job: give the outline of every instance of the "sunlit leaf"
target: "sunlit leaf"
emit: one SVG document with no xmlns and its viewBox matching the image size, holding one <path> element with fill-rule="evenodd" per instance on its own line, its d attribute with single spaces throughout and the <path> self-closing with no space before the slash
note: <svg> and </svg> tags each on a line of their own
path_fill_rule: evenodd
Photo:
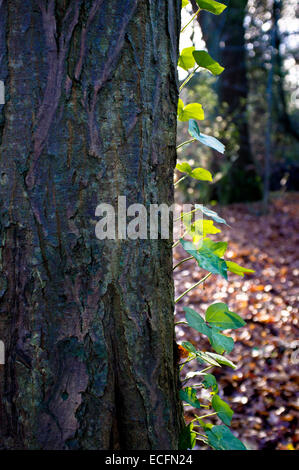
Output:
<svg viewBox="0 0 299 470">
<path fill-rule="evenodd" d="M 203 10 L 209 11 L 209 12 L 214 14 L 217 15 L 221 14 L 227 7 L 227 6 L 223 4 L 213 0 L 196 0 L 197 3 L 199 7 Z"/>
<path fill-rule="evenodd" d="M 206 235 L 219 233 L 222 231 L 215 226 L 211 220 L 202 219 L 198 219 L 192 222 L 192 214 L 182 214 L 182 220 L 186 228 L 187 233 L 192 237 L 193 243 L 197 244 L 202 238 L 206 237 Z M 227 270 L 226 265 L 222 268 Z"/>
<path fill-rule="evenodd" d="M 183 162 L 181 163 L 177 163 L 176 168 L 179 171 L 183 173 L 188 173 L 186 174 L 190 175 L 192 171 L 192 169 L 188 162 Z"/>
<path fill-rule="evenodd" d="M 211 360 L 220 364 L 228 366 L 234 369 L 236 369 L 237 366 L 231 361 L 225 357 L 221 355 L 214 353 L 209 352 L 205 352 L 205 355 Z"/>
<path fill-rule="evenodd" d="M 211 173 L 207 170 L 202 168 L 195 168 L 192 172 L 190 176 L 193 178 L 197 180 L 206 181 L 212 181 L 212 177 Z"/>
<path fill-rule="evenodd" d="M 217 412 L 218 417 L 220 418 L 223 423 L 229 426 L 233 415 L 233 411 L 227 403 L 221 399 L 218 395 L 214 395 L 212 399 L 212 405 L 213 409 Z"/>
<path fill-rule="evenodd" d="M 185 70 L 187 71 L 195 66 L 195 59 L 193 55 L 194 50 L 195 52 L 195 47 L 191 46 L 193 47 L 188 47 L 183 49 L 180 54 L 178 62 L 178 66 L 179 66 Z"/>
<path fill-rule="evenodd" d="M 201 359 L 202 362 L 205 362 L 209 364 L 214 366 L 221 367 L 220 362 L 213 358 L 213 355 L 214 353 L 205 352 L 201 351 L 197 351 L 197 355 L 199 359 Z M 217 356 L 216 353 L 215 356 Z"/>
<path fill-rule="evenodd" d="M 223 154 L 225 150 L 225 146 L 218 140 L 214 137 L 208 136 L 200 132 L 197 122 L 193 119 L 189 119 L 189 126 L 188 130 L 190 135 L 197 140 L 205 145 L 210 147 L 219 152 Z"/>
<path fill-rule="evenodd" d="M 178 101 L 178 105 L 177 114 L 178 114 L 182 111 L 184 107 L 184 103 L 183 103 L 182 99 L 179 98 Z"/>
<path fill-rule="evenodd" d="M 209 249 L 216 255 L 219 257 L 222 257 L 225 253 L 227 249 L 228 243 L 226 242 L 215 242 L 213 241 L 209 238 L 205 238 L 202 242 L 203 246 Z"/>
<path fill-rule="evenodd" d="M 223 67 L 210 56 L 207 52 L 203 50 L 199 51 L 197 50 L 192 52 L 196 63 L 201 67 L 206 69 L 210 71 L 213 75 L 219 75 L 224 71 L 224 67 Z"/>
<path fill-rule="evenodd" d="M 190 327 L 207 336 L 212 347 L 217 353 L 222 354 L 225 352 L 231 352 L 234 346 L 234 342 L 233 339 L 221 334 L 215 329 L 206 324 L 204 320 L 197 312 L 192 309 L 188 307 L 184 307 L 184 311 L 186 312 L 186 319 Z"/>
<path fill-rule="evenodd" d="M 178 106 L 178 120 L 185 122 L 185 121 L 189 121 L 189 119 L 194 119 L 203 120 L 204 118 L 204 112 L 201 104 L 197 103 L 192 103 L 185 105 L 184 104 L 181 99 L 180 101 L 179 99 Z"/>
<path fill-rule="evenodd" d="M 205 429 L 209 444 L 215 449 L 218 450 L 247 450 L 243 443 L 235 437 L 228 427 L 224 425 L 219 425 L 211 427 L 213 429 Z"/>
<path fill-rule="evenodd" d="M 196 408 L 201 408 L 200 402 L 199 401 L 196 396 L 197 390 L 191 387 L 187 387 L 184 389 L 179 391 L 179 395 L 181 400 L 184 401 L 192 406 Z"/>
<path fill-rule="evenodd" d="M 228 225 L 225 220 L 218 215 L 215 211 L 211 210 L 200 204 L 195 204 L 195 209 L 197 209 L 201 210 L 201 212 L 208 217 L 212 218 L 215 222 L 224 224 Z"/>
<path fill-rule="evenodd" d="M 186 162 L 181 162 L 183 163 L 179 163 L 176 165 L 176 169 L 183 173 L 187 174 L 191 177 L 198 180 L 207 181 L 212 181 L 212 177 L 211 173 L 207 170 L 202 168 L 198 168 L 192 169 L 190 165 Z"/>
<path fill-rule="evenodd" d="M 255 271 L 251 269 L 245 268 L 240 266 L 236 263 L 230 261 L 226 261 L 228 271 L 236 274 L 240 276 L 244 277 L 244 273 L 254 273 Z"/>
<path fill-rule="evenodd" d="M 217 328 L 221 330 L 230 329 L 236 329 L 241 327 L 246 324 L 244 320 L 237 314 L 231 311 L 229 311 L 228 306 L 224 303 L 215 303 L 210 305 L 207 310 L 205 315 L 205 319 L 208 323 Z"/>
<path fill-rule="evenodd" d="M 195 258 L 201 268 L 213 273 L 214 274 L 219 274 L 227 280 L 227 269 L 225 261 L 217 256 L 210 250 L 204 246 L 198 249 L 196 249 L 195 245 L 191 242 L 181 239 L 181 243 L 184 249 L 191 255 Z M 198 222 L 212 222 L 210 221 L 195 221 Z"/>
</svg>

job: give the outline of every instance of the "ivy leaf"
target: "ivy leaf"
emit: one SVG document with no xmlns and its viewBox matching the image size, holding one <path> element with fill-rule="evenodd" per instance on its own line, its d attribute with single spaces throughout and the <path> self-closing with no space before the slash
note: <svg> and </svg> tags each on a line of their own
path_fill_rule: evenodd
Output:
<svg viewBox="0 0 299 470">
<path fill-rule="evenodd" d="M 196 140 L 198 140 L 203 144 L 219 152 L 220 153 L 224 154 L 225 150 L 225 146 L 218 140 L 215 138 L 211 136 L 205 135 L 207 134 L 200 133 L 200 137 Z"/>
<path fill-rule="evenodd" d="M 244 273 L 254 273 L 255 271 L 251 269 L 245 268 L 240 266 L 236 263 L 228 261 L 226 261 L 228 271 L 229 271 L 238 275 L 244 277 Z"/>
<path fill-rule="evenodd" d="M 204 320 L 197 312 L 192 309 L 188 307 L 184 307 L 184 311 L 186 312 L 186 319 L 190 327 L 194 328 L 194 329 L 203 334 L 209 336 L 210 334 L 210 329 L 206 324 Z"/>
<path fill-rule="evenodd" d="M 209 220 L 201 220 L 199 219 L 192 223 L 191 219 L 193 214 L 183 214 L 182 217 L 183 222 L 186 228 L 187 233 L 192 237 L 193 243 L 197 243 L 208 234 L 215 234 L 221 232 L 221 230 L 214 226 L 213 221 Z"/>
<path fill-rule="evenodd" d="M 194 67 L 195 63 L 195 58 L 193 55 L 194 50 L 195 52 L 195 48 L 193 45 L 192 47 L 188 47 L 183 49 L 180 54 L 178 62 L 178 65 L 186 71 L 190 70 L 189 69 Z"/>
<path fill-rule="evenodd" d="M 233 411 L 228 404 L 219 397 L 219 395 L 214 395 L 212 399 L 212 405 L 213 409 L 217 412 L 218 417 L 220 418 L 223 423 L 229 426 L 233 415 Z"/>
<path fill-rule="evenodd" d="M 215 376 L 212 374 L 210 374 L 206 373 L 202 382 L 202 383 L 205 389 L 211 388 L 213 393 L 217 393 L 218 391 L 218 385 Z"/>
<path fill-rule="evenodd" d="M 184 107 L 184 103 L 183 103 L 182 99 L 179 98 L 178 101 L 178 105 L 177 114 L 179 115 L 182 111 Z"/>
<path fill-rule="evenodd" d="M 181 172 L 187 174 L 191 177 L 198 180 L 207 181 L 212 181 L 212 177 L 211 173 L 207 170 L 202 168 L 198 168 L 192 169 L 190 165 L 186 162 L 181 162 L 183 163 L 179 163 L 176 165 L 176 169 Z"/>
<path fill-rule="evenodd" d="M 201 362 L 205 362 L 209 364 L 214 366 L 221 367 L 220 362 L 213 358 L 213 353 L 205 352 L 201 351 L 197 351 L 197 354 L 198 358 Z M 219 355 L 215 354 L 215 356 L 217 356 Z M 223 357 L 221 356 L 219 356 L 219 357 Z"/>
<path fill-rule="evenodd" d="M 195 209 L 199 209 L 205 215 L 212 218 L 215 222 L 220 223 L 227 225 L 228 225 L 225 220 L 218 215 L 215 211 L 211 210 L 200 204 L 195 204 Z"/>
<path fill-rule="evenodd" d="M 205 318 L 206 321 L 213 326 L 221 330 L 230 329 L 236 329 L 241 327 L 246 324 L 244 320 L 237 314 L 231 311 L 229 311 L 228 306 L 224 303 L 216 303 L 211 305 L 210 305 L 206 311 Z"/>
<path fill-rule="evenodd" d="M 222 13 L 227 7 L 227 6 L 223 4 L 213 0 L 196 0 L 197 3 L 200 9 L 208 11 L 213 14 L 218 15 Z"/>
<path fill-rule="evenodd" d="M 202 50 L 198 51 L 193 50 L 193 56 L 195 60 L 195 61 L 199 66 L 208 70 L 214 75 L 219 75 L 224 71 L 224 67 L 223 67 L 210 56 L 206 51 Z"/>
<path fill-rule="evenodd" d="M 212 360 L 218 363 L 219 366 L 220 364 L 228 366 L 234 369 L 238 368 L 237 367 L 234 363 L 225 357 L 221 355 L 214 353 L 209 352 L 205 352 L 205 355 Z"/>
<path fill-rule="evenodd" d="M 201 408 L 200 402 L 199 401 L 196 396 L 197 391 L 191 387 L 187 387 L 184 389 L 179 391 L 179 395 L 181 400 L 184 401 L 189 404 L 195 408 Z"/>
<path fill-rule="evenodd" d="M 215 329 L 207 325 L 201 316 L 195 311 L 189 307 L 185 307 L 184 310 L 186 313 L 186 319 L 190 327 L 207 336 L 211 345 L 216 352 L 217 353 L 222 354 L 226 351 L 227 352 L 231 352 L 234 346 L 234 342 L 233 339 L 221 334 Z"/>
<path fill-rule="evenodd" d="M 227 280 L 227 269 L 225 261 L 216 255 L 209 249 L 203 246 L 202 248 L 196 249 L 195 245 L 191 242 L 181 239 L 181 243 L 184 249 L 191 255 L 195 258 L 201 268 L 213 273 L 214 274 L 219 274 Z M 208 222 L 206 221 L 195 221 L 198 222 Z"/>
<path fill-rule="evenodd" d="M 207 170 L 202 168 L 195 168 L 192 172 L 190 176 L 195 179 L 197 180 L 206 181 L 212 181 L 212 177 L 211 173 Z"/>
<path fill-rule="evenodd" d="M 203 246 L 209 249 L 216 255 L 220 257 L 222 257 L 225 253 L 227 249 L 228 243 L 226 242 L 215 242 L 208 238 L 208 237 L 203 240 Z"/>
<path fill-rule="evenodd" d="M 204 134 L 199 131 L 199 128 L 197 123 L 194 119 L 190 119 L 189 122 L 189 126 L 188 131 L 191 136 L 197 140 L 205 145 L 210 147 L 219 152 L 223 154 L 225 150 L 225 147 L 220 141 L 213 137 Z"/>
<path fill-rule="evenodd" d="M 186 350 L 192 353 L 196 354 L 196 348 L 191 344 L 193 343 L 187 342 L 183 342 L 182 345 Z"/>
<path fill-rule="evenodd" d="M 185 122 L 185 121 L 189 121 L 189 119 L 194 119 L 203 120 L 204 118 L 204 112 L 201 104 L 197 103 L 191 103 L 185 106 L 181 98 L 178 102 L 178 120 Z"/>
<path fill-rule="evenodd" d="M 188 5 L 189 1 L 190 0 L 182 0 L 182 8 L 186 7 Z"/>
<path fill-rule="evenodd" d="M 223 425 L 212 426 L 212 429 L 205 429 L 209 444 L 215 449 L 218 450 L 247 450 L 243 443 L 238 439 L 234 435 L 227 426 Z"/>
<path fill-rule="evenodd" d="M 183 173 L 188 173 L 186 174 L 190 175 L 192 171 L 192 169 L 188 162 L 183 162 L 181 163 L 177 163 L 176 168 L 179 171 Z"/>
<path fill-rule="evenodd" d="M 191 449 L 195 446 L 196 440 L 196 433 L 192 432 L 193 428 L 193 423 L 189 423 L 189 425 L 184 427 L 181 432 L 180 434 L 179 441 L 179 450 L 186 450 Z"/>
<path fill-rule="evenodd" d="M 233 350 L 234 346 L 234 340 L 230 337 L 228 337 L 218 332 L 214 329 L 210 328 L 211 332 L 210 333 L 209 340 L 213 348 L 218 354 L 222 354 L 226 352 L 229 353 Z"/>
</svg>

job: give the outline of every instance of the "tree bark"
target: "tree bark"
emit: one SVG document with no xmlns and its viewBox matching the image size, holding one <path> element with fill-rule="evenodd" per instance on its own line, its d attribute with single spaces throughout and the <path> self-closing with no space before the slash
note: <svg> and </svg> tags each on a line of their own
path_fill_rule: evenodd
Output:
<svg viewBox="0 0 299 470">
<path fill-rule="evenodd" d="M 0 367 L 0 448 L 8 449 L 176 449 L 182 417 L 178 396 L 178 374 L 174 357 L 173 292 L 171 240 L 98 240 L 95 235 L 95 209 L 102 201 L 116 206 L 119 194 L 127 197 L 127 203 L 173 203 L 173 173 L 176 157 L 176 112 L 178 93 L 176 70 L 180 21 L 180 0 L 109 0 L 13 0 L 0 0 L 0 77 L 6 84 L 6 105 L 0 107 L 0 208 L 1 214 L 0 339 L 5 342 L 6 364 Z"/>
</svg>

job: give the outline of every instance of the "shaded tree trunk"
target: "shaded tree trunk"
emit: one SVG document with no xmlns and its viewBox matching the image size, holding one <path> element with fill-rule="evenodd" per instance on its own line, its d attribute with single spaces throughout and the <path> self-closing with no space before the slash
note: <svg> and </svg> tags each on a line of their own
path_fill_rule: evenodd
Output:
<svg viewBox="0 0 299 470">
<path fill-rule="evenodd" d="M 248 85 L 247 76 L 244 21 L 246 12 L 247 0 L 229 0 L 221 2 L 229 7 L 219 16 L 209 14 L 204 11 L 197 16 L 203 32 L 203 36 L 210 54 L 226 69 L 217 79 L 217 90 L 220 105 L 224 103 L 228 105 L 226 112 L 231 120 L 236 128 L 239 148 L 237 156 L 227 177 L 218 183 L 219 188 L 222 184 L 226 185 L 227 202 L 255 200 L 261 198 L 261 189 L 251 150 L 247 112 Z M 192 0 L 193 9 L 196 10 L 196 1 Z"/>
<path fill-rule="evenodd" d="M 275 72 L 277 76 L 276 84 L 277 86 L 277 99 L 275 103 L 277 109 L 278 119 L 278 123 L 281 127 L 282 131 L 288 134 L 297 140 L 299 140 L 299 133 L 292 121 L 288 112 L 286 99 L 284 87 L 284 81 L 283 58 L 281 54 L 281 38 L 279 30 L 279 20 L 280 20 L 283 7 L 283 0 L 274 0 L 272 9 L 273 11 L 273 30 L 274 38 L 275 60 Z"/>
<path fill-rule="evenodd" d="M 181 410 L 178 398 L 177 370 L 174 358 L 173 293 L 171 240 L 97 240 L 95 234 L 95 208 L 101 202 L 117 205 L 117 196 L 125 195 L 128 203 L 173 203 L 173 170 L 175 165 L 177 86 L 176 70 L 180 16 L 180 0 L 159 1 L 77 0 L 0 0 L 0 78 L 6 83 L 6 105 L 0 107 L 0 200 L 1 222 L 0 335 L 6 346 L 6 365 L 0 367 L 0 448 L 6 449 L 176 449 L 181 422 Z"/>
</svg>

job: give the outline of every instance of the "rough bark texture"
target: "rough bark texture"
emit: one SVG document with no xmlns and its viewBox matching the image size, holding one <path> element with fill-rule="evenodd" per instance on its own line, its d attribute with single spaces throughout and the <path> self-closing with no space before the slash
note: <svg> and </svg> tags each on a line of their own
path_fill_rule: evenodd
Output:
<svg viewBox="0 0 299 470">
<path fill-rule="evenodd" d="M 6 105 L 0 107 L 0 197 L 1 226 L 0 335 L 6 346 L 6 365 L 0 367 L 0 447 L 6 449 L 176 449 L 181 418 L 177 394 L 177 374 L 173 351 L 173 296 L 171 240 L 101 241 L 95 238 L 95 208 L 101 201 L 116 205 L 118 195 L 125 195 L 128 203 L 173 203 L 172 179 L 175 162 L 177 87 L 176 71 L 180 9 L 180 0 L 72 0 L 0 0 L 0 78 L 6 83 Z"/>
</svg>

